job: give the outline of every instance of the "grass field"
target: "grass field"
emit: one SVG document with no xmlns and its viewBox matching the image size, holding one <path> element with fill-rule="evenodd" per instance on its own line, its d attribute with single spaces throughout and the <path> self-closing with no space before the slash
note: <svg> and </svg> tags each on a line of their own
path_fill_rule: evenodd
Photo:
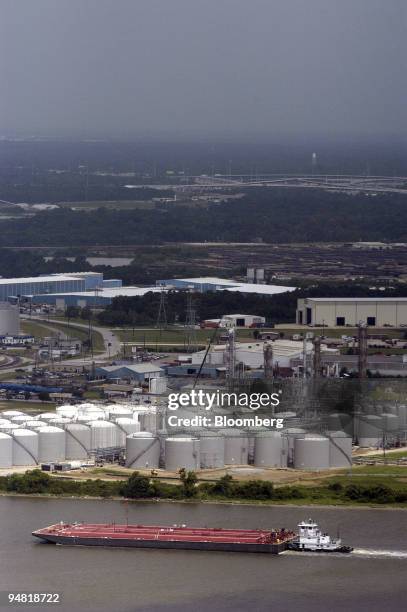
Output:
<svg viewBox="0 0 407 612">
<path fill-rule="evenodd" d="M 35 402 L 19 400 L 0 400 L 0 411 L 15 410 L 31 414 L 45 412 L 51 412 L 55 410 L 56 404 L 55 402 Z"/>
</svg>

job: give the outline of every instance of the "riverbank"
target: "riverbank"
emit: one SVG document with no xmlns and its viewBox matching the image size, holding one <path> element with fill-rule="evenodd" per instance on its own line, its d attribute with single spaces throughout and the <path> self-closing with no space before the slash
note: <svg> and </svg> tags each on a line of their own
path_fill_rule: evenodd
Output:
<svg viewBox="0 0 407 612">
<path fill-rule="evenodd" d="M 236 481 L 228 474 L 217 481 L 197 484 L 195 472 L 185 472 L 180 474 L 180 483 L 170 484 L 134 472 L 128 479 L 123 481 L 81 480 L 50 475 L 39 470 L 33 470 L 27 473 L 0 477 L 0 495 L 10 495 L 39 496 L 70 499 L 107 499 L 147 501 L 172 501 L 186 503 L 201 503 L 257 505 L 283 505 L 295 507 L 309 506 L 332 507 L 382 507 L 407 508 L 407 486 L 404 479 L 388 479 L 371 482 L 371 478 L 355 482 L 351 477 L 333 478 L 329 482 L 312 487 L 299 485 L 274 487 L 273 483 L 258 480 Z"/>
<path fill-rule="evenodd" d="M 407 504 L 359 504 L 355 502 L 351 503 L 334 503 L 330 504 L 322 503 L 305 504 L 300 502 L 296 504 L 291 502 L 285 502 L 281 501 L 277 502 L 270 500 L 266 501 L 252 500 L 247 501 L 237 500 L 232 500 L 182 499 L 158 498 L 133 499 L 120 497 L 82 496 L 43 493 L 29 494 L 8 492 L 0 492 L 0 498 L 37 499 L 44 499 L 65 501 L 70 500 L 109 501 L 118 501 L 122 503 L 139 504 L 184 504 L 194 506 L 219 506 L 266 507 L 279 507 L 303 509 L 312 509 L 316 507 L 319 509 L 374 510 L 403 511 L 407 512 Z"/>
</svg>

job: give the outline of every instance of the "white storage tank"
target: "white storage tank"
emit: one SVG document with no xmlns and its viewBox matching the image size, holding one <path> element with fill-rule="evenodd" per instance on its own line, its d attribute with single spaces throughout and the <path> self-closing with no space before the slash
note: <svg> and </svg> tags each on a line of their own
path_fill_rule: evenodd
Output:
<svg viewBox="0 0 407 612">
<path fill-rule="evenodd" d="M 66 459 L 87 459 L 91 448 L 91 430 L 89 425 L 78 423 L 70 423 L 65 426 Z"/>
<path fill-rule="evenodd" d="M 0 415 L 1 418 L 10 419 L 11 421 L 11 418 L 16 416 L 23 415 L 24 413 L 20 411 L 12 410 L 7 410 L 0 413 Z"/>
<path fill-rule="evenodd" d="M 44 412 L 39 415 L 39 419 L 42 421 L 49 422 L 49 420 L 54 418 L 57 416 L 55 412 Z"/>
<path fill-rule="evenodd" d="M 282 433 L 274 431 L 270 431 L 268 432 L 260 433 L 255 437 L 254 448 L 254 465 L 258 467 L 262 467 L 279 468 L 287 466 L 287 455 L 284 451 Z"/>
<path fill-rule="evenodd" d="M 115 424 L 109 421 L 95 420 L 90 423 L 91 435 L 91 443 L 92 449 L 98 449 L 109 448 L 119 446 L 118 428 Z"/>
<path fill-rule="evenodd" d="M 199 439 L 190 437 L 170 437 L 165 440 L 165 469 L 171 471 L 177 471 L 181 468 L 184 468 L 188 470 L 196 470 L 200 468 L 200 443 Z"/>
<path fill-rule="evenodd" d="M 7 425 L 9 425 L 11 422 L 11 420 L 7 419 L 5 419 L 1 418 L 0 421 L 0 426 Z"/>
<path fill-rule="evenodd" d="M 147 412 L 143 412 L 139 413 L 138 418 L 142 431 L 148 431 L 152 433 L 156 433 L 157 429 L 157 416 L 155 410 L 150 410 Z"/>
<path fill-rule="evenodd" d="M 225 438 L 225 465 L 248 465 L 249 439 L 246 433 L 240 430 L 224 429 L 219 431 Z"/>
<path fill-rule="evenodd" d="M 126 467 L 133 469 L 141 469 L 156 468 L 159 466 L 160 452 L 160 443 L 158 438 L 149 432 L 136 432 L 126 437 Z"/>
<path fill-rule="evenodd" d="M 109 405 L 105 410 L 106 418 L 109 420 L 114 421 L 119 418 L 133 418 L 133 411 L 125 406 L 115 405 Z"/>
<path fill-rule="evenodd" d="M 53 416 L 55 417 L 51 419 L 50 418 L 48 422 L 50 425 L 63 426 L 67 424 L 72 422 L 71 418 L 59 416 Z"/>
<path fill-rule="evenodd" d="M 381 444 L 383 435 L 382 426 L 383 422 L 381 417 L 377 415 L 368 415 L 362 414 L 358 416 L 358 444 L 362 447 L 377 447 Z"/>
<path fill-rule="evenodd" d="M 349 436 L 353 436 L 353 418 L 350 414 L 344 413 L 332 413 L 328 415 L 328 431 L 345 431 Z"/>
<path fill-rule="evenodd" d="M 38 459 L 39 463 L 44 462 L 57 461 L 65 459 L 65 431 L 60 428 L 48 425 L 47 426 L 41 427 L 37 430 L 39 438 L 38 440 L 39 444 L 39 457 Z"/>
<path fill-rule="evenodd" d="M 329 440 L 329 460 L 331 468 L 349 468 L 352 464 L 352 437 L 347 435 L 344 431 L 339 430 L 337 431 L 328 431 L 327 436 Z"/>
<path fill-rule="evenodd" d="M 0 433 L 0 468 L 10 468 L 12 465 L 12 437 L 5 433 Z"/>
<path fill-rule="evenodd" d="M 225 464 L 224 458 L 225 456 L 225 439 L 223 436 L 209 435 L 205 435 L 200 438 L 200 456 L 201 468 L 223 468 Z"/>
<path fill-rule="evenodd" d="M 73 418 L 77 416 L 78 414 L 78 406 L 68 405 L 64 405 L 60 406 L 57 406 L 55 410 L 56 414 L 63 417 Z"/>
<path fill-rule="evenodd" d="M 2 425 L 0 425 L 0 432 L 4 432 L 7 433 L 7 432 L 15 430 L 21 427 L 21 425 L 20 424 L 9 422 L 11 423 L 6 423 Z"/>
<path fill-rule="evenodd" d="M 17 336 L 20 334 L 20 318 L 19 307 L 8 302 L 0 302 L 0 335 L 4 335 Z"/>
<path fill-rule="evenodd" d="M 295 438 L 294 445 L 294 465 L 295 469 L 321 470 L 330 468 L 330 448 L 329 439 L 323 436 L 311 435 L 301 438 Z"/>
<path fill-rule="evenodd" d="M 385 434 L 390 433 L 394 433 L 398 431 L 400 427 L 399 422 L 399 418 L 397 414 L 391 413 L 382 413 L 380 416 L 382 420 L 382 426 L 381 424 L 382 429 Z"/>
<path fill-rule="evenodd" d="M 11 422 L 19 424 L 25 423 L 28 419 L 29 421 L 31 417 L 27 415 L 18 415 L 11 418 Z"/>
<path fill-rule="evenodd" d="M 39 436 L 35 431 L 28 429 L 16 429 L 12 435 L 12 462 L 14 466 L 29 466 L 38 464 L 39 448 Z"/>
<path fill-rule="evenodd" d="M 124 417 L 120 417 L 114 420 L 117 427 L 118 431 L 119 446 L 125 446 L 126 442 L 126 438 L 129 434 L 140 432 L 140 425 L 137 421 L 132 418 Z"/>
<path fill-rule="evenodd" d="M 405 404 L 399 404 L 397 407 L 397 413 L 399 417 L 399 421 L 400 425 L 401 428 L 405 428 L 407 425 L 407 405 Z"/>
<path fill-rule="evenodd" d="M 283 446 L 287 460 L 287 465 L 291 467 L 294 463 L 294 447 L 296 438 L 304 437 L 306 434 L 306 430 L 302 428 L 296 427 L 291 427 L 283 430 L 284 437 Z"/>
<path fill-rule="evenodd" d="M 90 413 L 85 415 L 84 414 L 78 415 L 75 419 L 76 422 L 81 423 L 90 423 L 95 421 L 100 420 L 98 414 L 94 414 Z"/>
<path fill-rule="evenodd" d="M 37 430 L 41 427 L 47 426 L 47 422 L 35 419 L 30 419 L 32 420 L 27 420 L 24 425 L 24 428 L 27 429 Z"/>
</svg>

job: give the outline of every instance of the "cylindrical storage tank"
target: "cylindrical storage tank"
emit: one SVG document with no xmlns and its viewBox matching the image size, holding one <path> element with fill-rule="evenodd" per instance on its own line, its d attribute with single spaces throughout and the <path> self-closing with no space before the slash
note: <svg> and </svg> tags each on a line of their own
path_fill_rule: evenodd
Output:
<svg viewBox="0 0 407 612">
<path fill-rule="evenodd" d="M 383 425 L 382 418 L 377 415 L 359 415 L 358 420 L 358 444 L 362 447 L 377 447 L 381 444 L 383 435 L 382 426 Z"/>
<path fill-rule="evenodd" d="M 273 431 L 258 434 L 255 438 L 254 453 L 254 465 L 258 467 L 265 467 L 276 468 L 287 467 L 286 459 L 287 455 L 283 452 L 283 439 L 281 433 Z"/>
<path fill-rule="evenodd" d="M 124 417 L 120 417 L 115 419 L 115 423 L 117 427 L 118 431 L 119 446 L 125 446 L 126 442 L 126 438 L 129 434 L 140 432 L 140 425 L 137 421 L 132 418 Z"/>
<path fill-rule="evenodd" d="M 40 420 L 45 422 L 49 422 L 50 419 L 54 419 L 57 416 L 55 412 L 46 412 L 40 414 L 39 417 Z"/>
<path fill-rule="evenodd" d="M 405 404 L 399 404 L 397 407 L 397 413 L 399 417 L 399 423 L 401 428 L 405 428 L 407 425 L 407 405 Z"/>
<path fill-rule="evenodd" d="M 326 433 L 329 440 L 329 462 L 331 468 L 346 468 L 352 466 L 352 437 L 347 435 L 344 431 L 338 430 L 340 431 L 330 431 Z"/>
<path fill-rule="evenodd" d="M 70 423 L 65 426 L 65 443 L 66 459 L 87 459 L 91 448 L 91 431 L 90 426 L 80 423 Z"/>
<path fill-rule="evenodd" d="M 283 448 L 288 466 L 293 466 L 294 462 L 294 447 L 296 438 L 304 437 L 306 434 L 306 430 L 302 428 L 296 427 L 291 427 L 283 430 L 284 436 L 283 444 Z"/>
<path fill-rule="evenodd" d="M 225 453 L 225 438 L 222 436 L 214 436 L 209 435 L 200 437 L 200 456 L 201 468 L 223 468 L 225 463 L 224 459 Z"/>
<path fill-rule="evenodd" d="M 77 406 L 69 405 L 63 405 L 61 406 L 57 406 L 55 410 L 56 414 L 63 417 L 73 418 L 77 416 L 78 412 L 78 408 Z"/>
<path fill-rule="evenodd" d="M 0 421 L 0 426 L 7 425 L 9 425 L 11 422 L 11 420 L 7 419 L 5 419 L 1 418 Z"/>
<path fill-rule="evenodd" d="M 2 425 L 0 425 L 0 432 L 4 432 L 6 433 L 20 428 L 22 426 L 19 424 L 10 422 Z"/>
<path fill-rule="evenodd" d="M 330 465 L 329 439 L 325 437 L 310 435 L 309 437 L 295 438 L 294 445 L 294 469 L 300 469 L 317 470 L 328 469 Z"/>
<path fill-rule="evenodd" d="M 148 431 L 152 433 L 156 433 L 157 429 L 157 416 L 155 411 L 145 412 L 139 413 L 138 418 L 140 425 L 142 431 Z"/>
<path fill-rule="evenodd" d="M 20 411 L 12 410 L 7 410 L 2 412 L 1 411 L 0 416 L 1 418 L 10 419 L 13 417 L 21 415 L 24 415 L 24 413 Z"/>
<path fill-rule="evenodd" d="M 20 332 L 20 318 L 19 307 L 8 302 L 0 302 L 0 335 L 18 336 Z"/>
<path fill-rule="evenodd" d="M 11 422 L 19 424 L 25 423 L 26 421 L 31 419 L 31 417 L 27 415 L 18 415 L 16 416 L 11 418 Z"/>
<path fill-rule="evenodd" d="M 92 449 L 99 449 L 115 447 L 119 446 L 118 431 L 117 425 L 109 421 L 95 420 L 90 423 L 91 435 L 91 443 Z"/>
<path fill-rule="evenodd" d="M 32 420 L 27 420 L 24 425 L 24 428 L 27 429 L 37 430 L 41 427 L 47 426 L 48 422 L 42 421 L 35 419 L 30 419 Z"/>
<path fill-rule="evenodd" d="M 14 466 L 29 466 L 38 464 L 39 448 L 39 437 L 37 432 L 29 429 L 17 429 L 12 434 L 12 462 Z"/>
<path fill-rule="evenodd" d="M 12 437 L 5 433 L 0 433 L 0 468 L 10 468 L 12 465 Z"/>
<path fill-rule="evenodd" d="M 332 413 L 328 415 L 328 430 L 333 431 L 345 431 L 349 436 L 353 436 L 353 418 L 350 414 L 344 413 Z"/>
<path fill-rule="evenodd" d="M 200 468 L 200 443 L 199 439 L 190 437 L 170 437 L 165 440 L 165 469 L 171 471 L 177 471 L 182 468 L 189 470 L 196 470 Z"/>
<path fill-rule="evenodd" d="M 286 420 L 289 419 L 296 418 L 297 414 L 296 412 L 290 411 L 283 411 L 279 412 L 276 412 L 274 416 L 276 417 L 274 418 L 282 418 Z"/>
<path fill-rule="evenodd" d="M 382 413 L 380 416 L 382 420 L 382 424 L 381 426 L 384 433 L 394 433 L 398 431 L 400 427 L 399 426 L 399 418 L 397 414 L 391 413 Z"/>
<path fill-rule="evenodd" d="M 72 419 L 68 418 L 69 417 L 55 416 L 54 418 L 49 420 L 48 423 L 52 425 L 58 425 L 56 426 L 65 425 L 69 423 L 72 422 Z"/>
<path fill-rule="evenodd" d="M 44 426 L 37 430 L 39 438 L 38 440 L 39 444 L 39 453 L 38 462 L 47 462 L 63 460 L 65 459 L 65 431 L 60 428 L 52 426 Z"/>
<path fill-rule="evenodd" d="M 137 432 L 126 437 L 126 467 L 133 469 L 141 469 L 156 468 L 159 466 L 160 450 L 160 444 L 159 439 L 149 432 Z"/>
<path fill-rule="evenodd" d="M 95 421 L 100 420 L 98 414 L 90 414 L 92 413 L 84 415 L 85 414 L 78 415 L 75 419 L 76 422 L 83 423 L 89 423 Z"/>
<path fill-rule="evenodd" d="M 116 421 L 116 419 L 121 418 L 133 418 L 133 411 L 125 406 L 115 405 L 111 405 L 113 406 L 108 406 L 105 410 L 106 418 L 112 421 Z"/>
<path fill-rule="evenodd" d="M 225 438 L 225 455 L 224 459 L 225 465 L 247 465 L 248 463 L 249 441 L 248 436 L 242 431 L 229 429 L 219 430 L 219 431 Z"/>
</svg>

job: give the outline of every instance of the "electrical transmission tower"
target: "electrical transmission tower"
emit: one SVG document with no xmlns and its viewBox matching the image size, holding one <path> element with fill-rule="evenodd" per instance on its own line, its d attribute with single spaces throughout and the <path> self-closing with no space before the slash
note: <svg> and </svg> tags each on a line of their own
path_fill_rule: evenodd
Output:
<svg viewBox="0 0 407 612">
<path fill-rule="evenodd" d="M 166 294 L 164 290 L 161 290 L 160 295 L 160 300 L 156 326 L 160 331 L 161 332 L 162 330 L 167 328 L 167 324 L 166 303 Z"/>
<path fill-rule="evenodd" d="M 226 378 L 227 386 L 229 390 L 233 390 L 235 385 L 236 371 L 236 356 L 235 335 L 235 331 L 233 327 L 228 333 L 228 339 L 226 347 L 225 355 L 226 367 Z"/>
<path fill-rule="evenodd" d="M 313 378 L 319 378 L 321 375 L 321 338 L 318 336 L 313 339 Z"/>
<path fill-rule="evenodd" d="M 271 343 L 266 343 L 263 348 L 264 364 L 264 376 L 265 380 L 273 378 L 273 349 Z"/>
<path fill-rule="evenodd" d="M 197 346 L 196 323 L 196 312 L 193 306 L 192 294 L 187 294 L 187 301 L 186 324 L 186 348 L 187 352 L 193 351 Z"/>
<path fill-rule="evenodd" d="M 367 326 L 361 322 L 358 327 L 358 374 L 360 379 L 365 379 L 367 376 Z"/>
</svg>

